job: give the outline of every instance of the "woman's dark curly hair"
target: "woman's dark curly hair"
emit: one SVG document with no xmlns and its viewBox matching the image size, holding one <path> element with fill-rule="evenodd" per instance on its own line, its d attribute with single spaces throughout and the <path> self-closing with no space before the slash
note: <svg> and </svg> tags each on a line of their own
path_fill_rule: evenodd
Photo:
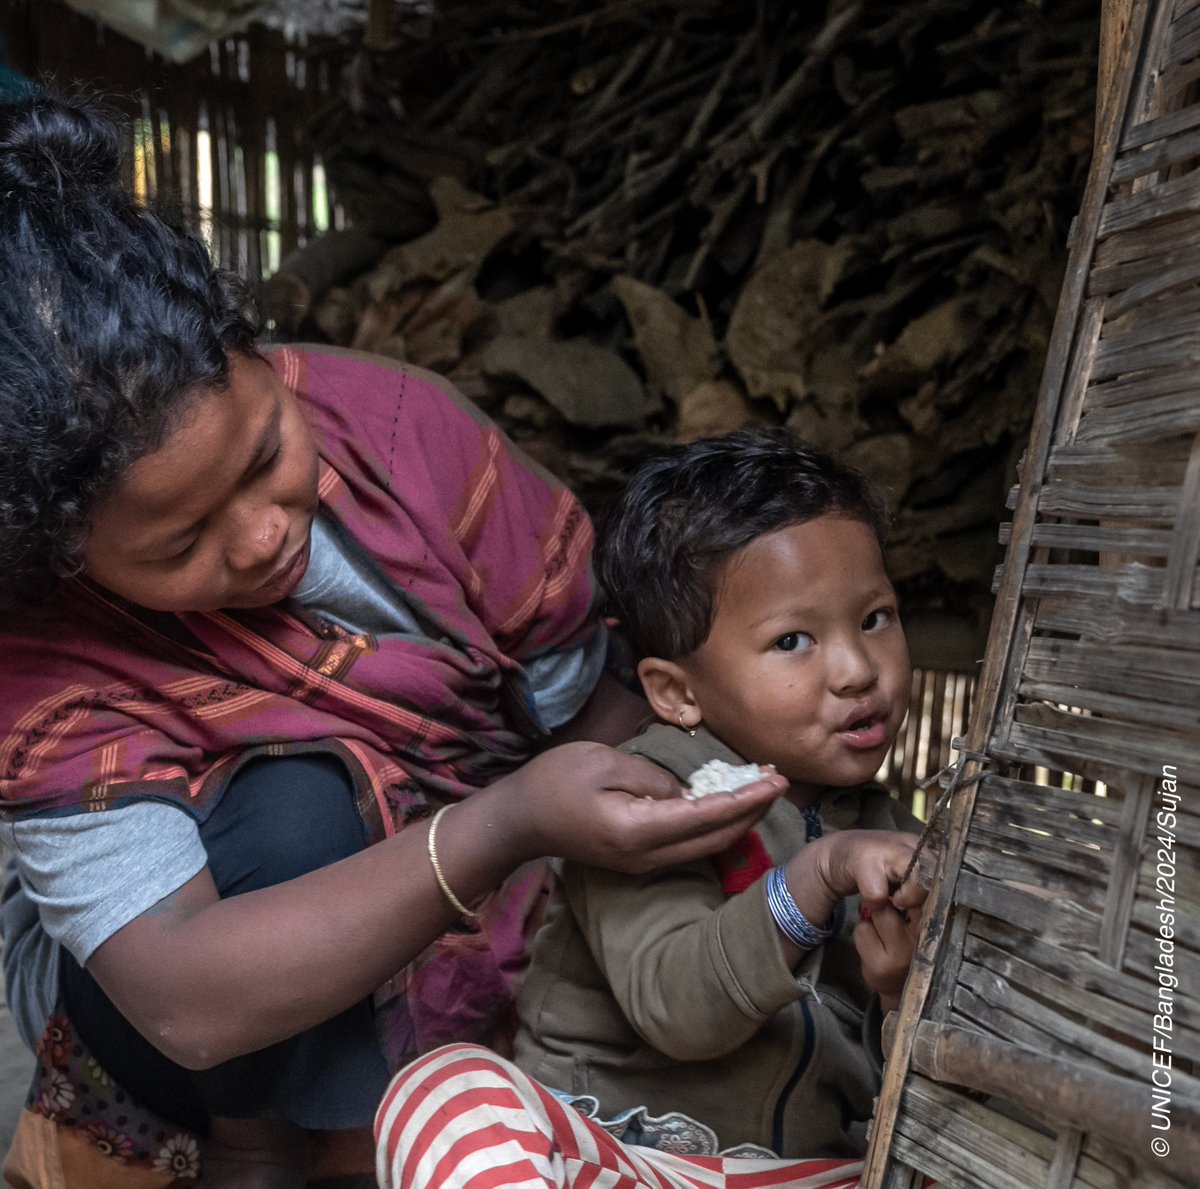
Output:
<svg viewBox="0 0 1200 1189">
<path fill-rule="evenodd" d="M 119 187 L 120 135 L 111 115 L 93 101 L 39 95 L 0 105 L 0 450 L 0 605 L 15 608 L 42 598 L 59 578 L 80 573 L 91 511 L 134 461 L 159 446 L 199 392 L 228 384 L 229 352 L 253 350 L 257 330 L 246 286 L 235 277 L 215 269 L 201 241 L 138 204 Z"/>
<path fill-rule="evenodd" d="M 714 618 L 717 587 L 724 561 L 759 536 L 827 514 L 840 514 L 867 524 L 883 547 L 889 520 L 886 496 L 872 480 L 781 428 L 740 431 L 691 443 L 649 460 L 637 471 L 605 522 L 597 553 L 598 575 L 613 611 L 639 657 L 652 656 L 674 660 L 690 655 L 708 637 Z"/>
</svg>

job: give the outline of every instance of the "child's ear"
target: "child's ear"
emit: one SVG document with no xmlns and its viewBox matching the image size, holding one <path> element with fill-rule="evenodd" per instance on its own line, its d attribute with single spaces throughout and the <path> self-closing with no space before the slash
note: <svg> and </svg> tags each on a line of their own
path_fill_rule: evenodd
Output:
<svg viewBox="0 0 1200 1189">
<path fill-rule="evenodd" d="M 637 670 L 646 698 L 657 717 L 664 721 L 688 729 L 696 727 L 702 719 L 702 712 L 695 699 L 685 670 L 675 662 L 655 657 L 647 657 L 639 662 Z"/>
</svg>

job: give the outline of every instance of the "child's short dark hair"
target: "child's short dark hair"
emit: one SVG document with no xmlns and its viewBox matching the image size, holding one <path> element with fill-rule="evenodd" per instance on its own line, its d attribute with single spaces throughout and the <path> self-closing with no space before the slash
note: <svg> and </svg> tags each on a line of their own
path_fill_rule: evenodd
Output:
<svg viewBox="0 0 1200 1189">
<path fill-rule="evenodd" d="M 870 478 L 782 429 L 743 430 L 676 448 L 642 465 L 605 523 L 597 556 L 598 573 L 613 610 L 638 655 L 675 659 L 689 655 L 707 639 L 714 617 L 716 584 L 723 561 L 761 535 L 831 513 L 845 515 L 868 525 L 882 546 L 889 518 L 886 497 Z"/>
</svg>

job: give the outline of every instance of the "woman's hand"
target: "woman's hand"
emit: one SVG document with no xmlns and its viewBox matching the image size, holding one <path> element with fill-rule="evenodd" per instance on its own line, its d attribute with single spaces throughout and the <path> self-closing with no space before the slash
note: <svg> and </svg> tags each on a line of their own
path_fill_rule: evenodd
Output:
<svg viewBox="0 0 1200 1189">
<path fill-rule="evenodd" d="M 787 782 L 775 774 L 733 792 L 692 800 L 683 800 L 681 787 L 669 773 L 649 762 L 596 743 L 574 742 L 551 748 L 492 785 L 486 797 L 496 805 L 495 821 L 488 825 L 503 832 L 506 844 L 523 859 L 547 854 L 634 874 L 689 861 L 724 850 L 763 817 L 775 799 L 787 789 Z"/>
</svg>

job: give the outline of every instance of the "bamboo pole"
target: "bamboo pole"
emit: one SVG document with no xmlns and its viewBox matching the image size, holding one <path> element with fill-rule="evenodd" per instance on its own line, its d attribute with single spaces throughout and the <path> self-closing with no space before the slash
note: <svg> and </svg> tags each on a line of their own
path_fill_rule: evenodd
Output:
<svg viewBox="0 0 1200 1189">
<path fill-rule="evenodd" d="M 918 1025 L 912 1051 L 912 1069 L 943 1084 L 955 1085 L 1018 1103 L 1033 1115 L 1064 1128 L 1102 1135 L 1109 1144 L 1143 1158 L 1149 1141 L 1149 1111 L 1141 1112 L 1142 1126 L 1131 1126 L 1130 1102 L 1146 1098 L 1145 1084 L 1067 1059 L 1039 1052 L 960 1027 L 923 1021 Z M 1177 1093 L 1172 1098 L 1171 1145 L 1173 1159 L 1181 1167 L 1200 1167 L 1200 1102 Z"/>
</svg>

